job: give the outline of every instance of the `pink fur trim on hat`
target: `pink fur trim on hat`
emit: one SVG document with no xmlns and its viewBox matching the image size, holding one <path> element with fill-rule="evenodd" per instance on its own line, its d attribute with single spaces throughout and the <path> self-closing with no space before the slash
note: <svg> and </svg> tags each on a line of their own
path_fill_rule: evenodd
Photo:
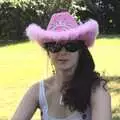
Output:
<svg viewBox="0 0 120 120">
<path fill-rule="evenodd" d="M 56 42 L 64 40 L 84 40 L 87 46 L 89 47 L 93 45 L 95 39 L 99 32 L 99 27 L 97 21 L 90 19 L 90 20 L 84 23 L 85 24 L 77 25 L 79 26 L 65 31 L 57 31 L 45 30 L 43 29 L 39 26 L 35 24 L 30 24 L 26 29 L 26 34 L 30 40 L 36 40 L 41 46 L 44 43 L 49 42 L 56 41 Z"/>
</svg>

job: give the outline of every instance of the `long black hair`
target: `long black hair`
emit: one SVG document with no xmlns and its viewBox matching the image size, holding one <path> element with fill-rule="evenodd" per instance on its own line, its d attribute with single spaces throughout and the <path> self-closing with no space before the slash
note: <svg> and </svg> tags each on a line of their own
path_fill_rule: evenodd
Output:
<svg viewBox="0 0 120 120">
<path fill-rule="evenodd" d="M 63 85 L 61 91 L 63 95 L 63 99 L 64 105 L 69 107 L 71 111 L 76 110 L 80 112 L 84 112 L 90 104 L 90 99 L 92 91 L 92 89 L 96 89 L 97 86 L 99 86 L 101 81 L 105 81 L 100 75 L 99 73 L 95 71 L 95 65 L 92 56 L 87 47 L 83 41 L 80 41 L 79 43 L 80 45 L 79 58 L 77 66 L 73 76 L 72 80 L 63 83 Z"/>
</svg>

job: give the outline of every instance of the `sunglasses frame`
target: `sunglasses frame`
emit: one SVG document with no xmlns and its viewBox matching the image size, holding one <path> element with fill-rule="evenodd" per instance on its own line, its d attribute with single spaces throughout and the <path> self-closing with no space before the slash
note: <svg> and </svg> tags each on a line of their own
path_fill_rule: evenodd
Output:
<svg viewBox="0 0 120 120">
<path fill-rule="evenodd" d="M 78 42 L 69 42 L 63 43 L 51 42 L 47 42 L 49 43 L 44 43 L 43 47 L 48 51 L 52 52 L 53 53 L 60 52 L 63 47 L 64 47 L 67 52 L 75 52 L 79 50 L 80 48 L 80 46 Z"/>
</svg>

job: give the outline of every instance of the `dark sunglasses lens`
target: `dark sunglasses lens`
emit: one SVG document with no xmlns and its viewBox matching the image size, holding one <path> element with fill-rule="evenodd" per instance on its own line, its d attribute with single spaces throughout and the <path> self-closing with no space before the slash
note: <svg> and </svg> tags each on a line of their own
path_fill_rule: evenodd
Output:
<svg viewBox="0 0 120 120">
<path fill-rule="evenodd" d="M 62 46 L 59 44 L 57 44 L 53 42 L 54 43 L 46 43 L 44 48 L 49 51 L 53 53 L 58 52 L 60 51 Z"/>
<path fill-rule="evenodd" d="M 79 50 L 80 48 L 79 44 L 77 43 L 67 43 L 65 47 L 67 51 L 71 52 L 75 52 Z"/>
</svg>

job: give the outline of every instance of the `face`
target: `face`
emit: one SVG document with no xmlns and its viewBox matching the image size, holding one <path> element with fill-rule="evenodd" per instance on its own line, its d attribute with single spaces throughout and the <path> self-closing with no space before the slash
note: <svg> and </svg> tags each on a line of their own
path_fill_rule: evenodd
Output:
<svg viewBox="0 0 120 120">
<path fill-rule="evenodd" d="M 57 71 L 58 70 L 68 70 L 76 67 L 79 57 L 79 52 L 80 48 L 77 42 L 61 42 L 63 43 L 59 42 L 60 43 L 50 42 L 52 43 L 47 43 L 44 48 L 48 51 L 49 57 L 51 58 L 52 62 L 54 65 Z"/>
</svg>

